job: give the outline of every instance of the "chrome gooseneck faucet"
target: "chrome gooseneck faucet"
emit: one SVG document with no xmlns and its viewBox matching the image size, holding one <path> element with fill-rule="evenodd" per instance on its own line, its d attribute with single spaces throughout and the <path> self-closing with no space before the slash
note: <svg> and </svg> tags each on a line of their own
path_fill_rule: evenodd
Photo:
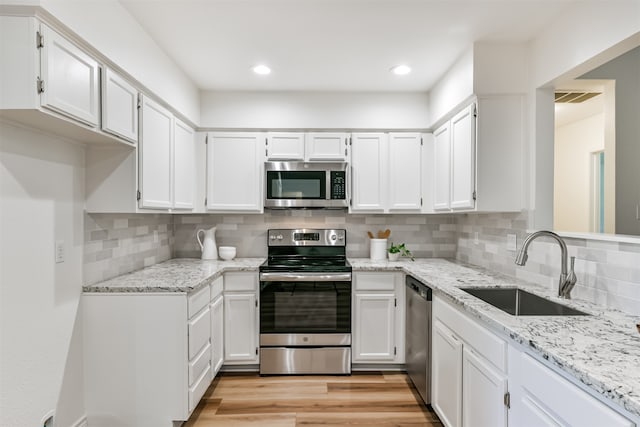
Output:
<svg viewBox="0 0 640 427">
<path fill-rule="evenodd" d="M 574 265 L 575 257 L 571 257 L 571 267 L 568 274 L 567 261 L 567 248 L 565 242 L 560 236 L 553 232 L 545 230 L 541 230 L 530 234 L 526 237 L 521 248 L 516 257 L 515 263 L 520 266 L 525 266 L 528 257 L 527 252 L 529 246 L 533 240 L 541 236 L 550 237 L 556 240 L 560 246 L 561 250 L 561 272 L 559 280 L 558 295 L 559 297 L 569 299 L 571 291 L 575 285 L 577 280 L 574 270 Z"/>
</svg>

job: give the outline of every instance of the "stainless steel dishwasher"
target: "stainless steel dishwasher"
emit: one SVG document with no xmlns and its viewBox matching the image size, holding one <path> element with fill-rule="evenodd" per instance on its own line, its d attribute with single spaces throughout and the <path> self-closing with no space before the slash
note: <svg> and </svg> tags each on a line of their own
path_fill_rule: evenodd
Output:
<svg viewBox="0 0 640 427">
<path fill-rule="evenodd" d="M 406 275 L 406 367 L 408 375 L 426 405 L 430 405 L 431 401 L 431 344 L 432 290 L 412 276 Z"/>
</svg>

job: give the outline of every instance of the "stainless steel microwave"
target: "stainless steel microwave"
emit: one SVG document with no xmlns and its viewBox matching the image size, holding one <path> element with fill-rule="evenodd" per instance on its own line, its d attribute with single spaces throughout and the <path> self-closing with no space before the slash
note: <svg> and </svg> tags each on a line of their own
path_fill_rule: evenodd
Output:
<svg viewBox="0 0 640 427">
<path fill-rule="evenodd" d="M 282 162 L 265 162 L 265 208 L 320 208 L 339 209 L 348 207 L 348 164 L 344 162 L 308 162 L 282 161 Z"/>
</svg>

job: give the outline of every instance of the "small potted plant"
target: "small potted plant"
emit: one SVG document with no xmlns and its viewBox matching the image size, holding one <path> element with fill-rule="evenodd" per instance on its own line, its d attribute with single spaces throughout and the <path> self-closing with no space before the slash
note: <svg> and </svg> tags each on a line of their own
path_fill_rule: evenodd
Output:
<svg viewBox="0 0 640 427">
<path fill-rule="evenodd" d="M 400 256 L 405 257 L 410 257 L 411 260 L 414 261 L 414 257 L 410 250 L 406 247 L 404 243 L 398 245 L 394 245 L 392 241 L 392 243 L 388 250 L 388 256 L 390 261 L 397 261 Z"/>
</svg>

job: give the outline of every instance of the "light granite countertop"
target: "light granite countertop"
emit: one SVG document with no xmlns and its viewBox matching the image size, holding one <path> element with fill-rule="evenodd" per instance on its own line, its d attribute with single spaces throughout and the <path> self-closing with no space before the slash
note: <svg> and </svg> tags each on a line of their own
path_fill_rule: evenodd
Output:
<svg viewBox="0 0 640 427">
<path fill-rule="evenodd" d="M 227 271 L 257 271 L 260 264 L 264 262 L 265 258 L 240 258 L 229 261 L 212 260 L 208 261 L 192 258 L 175 258 L 137 271 L 126 274 L 101 282 L 83 287 L 83 292 L 119 293 L 123 292 L 138 293 L 167 292 L 191 292 L 203 288 Z"/>
<path fill-rule="evenodd" d="M 480 268 L 442 259 L 418 259 L 414 261 L 377 261 L 350 258 L 354 271 L 397 271 L 410 274 L 432 288 L 435 293 L 481 321 L 484 325 L 532 351 L 575 378 L 597 393 L 616 403 L 635 416 L 640 417 L 640 337 L 634 325 L 640 319 L 618 311 L 607 309 L 581 300 L 562 300 L 556 297 L 553 290 L 505 276 Z M 230 271 L 256 271 L 264 258 L 246 258 L 229 261 L 204 261 L 197 259 L 174 259 L 131 273 L 83 288 L 84 292 L 192 292 L 205 286 L 224 273 Z M 536 316 L 512 316 L 466 293 L 458 288 L 471 287 L 518 287 L 593 315 L 560 317 Z"/>
</svg>

